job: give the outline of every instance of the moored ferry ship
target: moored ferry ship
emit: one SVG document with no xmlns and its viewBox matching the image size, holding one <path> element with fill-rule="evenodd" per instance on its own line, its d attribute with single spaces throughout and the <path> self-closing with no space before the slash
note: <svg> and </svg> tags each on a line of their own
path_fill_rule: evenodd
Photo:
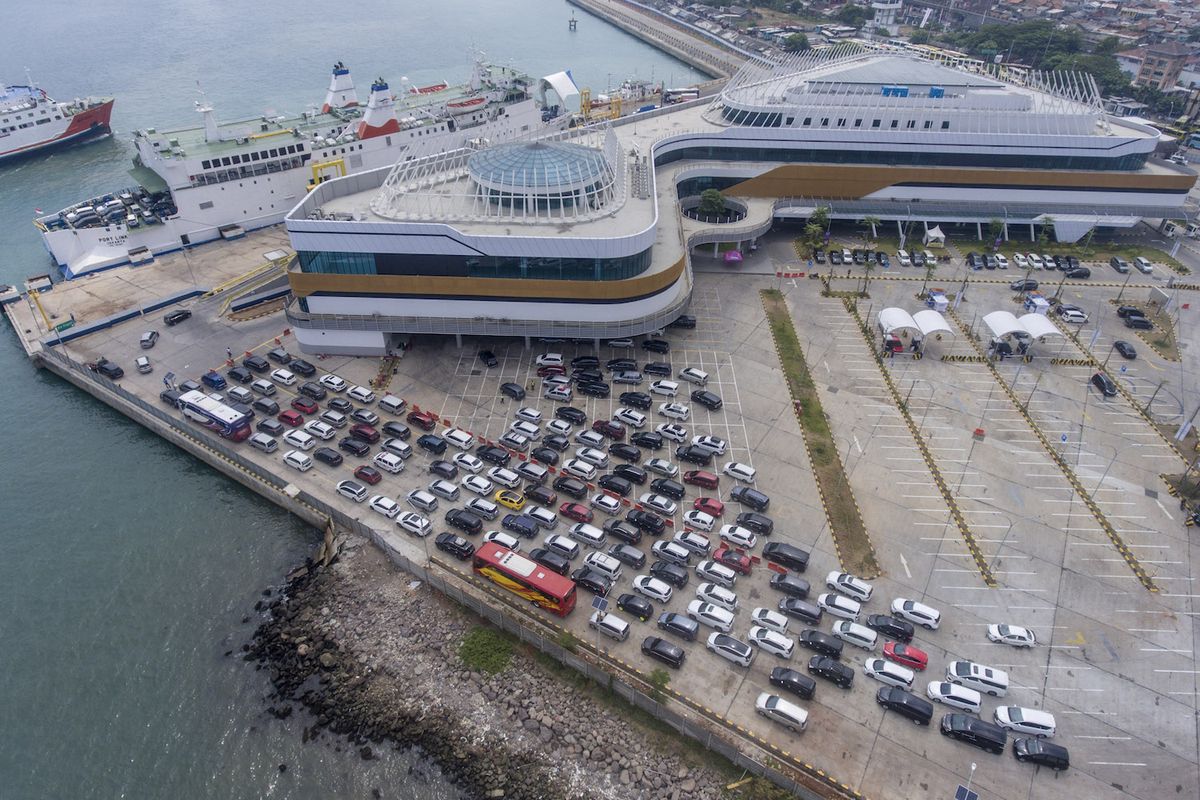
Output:
<svg viewBox="0 0 1200 800">
<path fill-rule="evenodd" d="M 54 101 L 44 90 L 32 85 L 13 85 L 4 87 L 0 94 L 0 161 L 30 155 L 40 151 L 111 134 L 110 118 L 114 101 L 110 98 L 89 98 L 63 102 Z"/>
<path fill-rule="evenodd" d="M 461 147 L 473 141 L 502 140 L 559 124 L 558 110 L 574 87 L 564 72 L 537 83 L 511 68 L 489 65 L 477 58 L 468 84 L 457 86 L 441 83 L 418 88 L 404 78 L 396 91 L 381 77 L 372 82 L 366 105 L 361 107 L 348 69 L 341 62 L 334 66 L 323 106 L 295 117 L 261 117 L 220 124 L 208 102 L 196 102 L 203 126 L 171 131 L 139 130 L 134 133 L 134 168 L 130 172 L 139 185 L 87 200 L 35 220 L 47 248 L 67 279 L 125 263 L 141 263 L 160 253 L 222 238 L 236 238 L 248 230 L 277 224 L 312 185 L 325 179 L 383 167 L 401 160 Z"/>
</svg>

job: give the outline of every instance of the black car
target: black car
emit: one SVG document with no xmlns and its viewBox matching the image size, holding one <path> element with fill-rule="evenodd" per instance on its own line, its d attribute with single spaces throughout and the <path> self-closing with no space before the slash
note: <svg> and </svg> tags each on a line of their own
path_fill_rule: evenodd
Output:
<svg viewBox="0 0 1200 800">
<path fill-rule="evenodd" d="M 1068 270 L 1070 267 L 1066 257 L 1061 254 L 1054 254 L 1052 257 L 1056 268 L 1062 271 Z"/>
<path fill-rule="evenodd" d="M 942 735 L 959 740 L 996 754 L 1002 753 L 1007 742 L 1007 731 L 999 726 L 965 714 L 952 713 L 943 715 L 940 725 Z"/>
<path fill-rule="evenodd" d="M 543 486 L 537 486 L 531 485 L 526 488 L 525 492 L 526 499 L 535 503 L 545 506 L 550 506 L 556 504 L 558 499 L 557 494 Z"/>
<path fill-rule="evenodd" d="M 683 614 L 672 612 L 664 612 L 658 617 L 657 628 L 680 637 L 690 642 L 695 640 L 699 631 L 699 623 Z"/>
<path fill-rule="evenodd" d="M 316 448 L 313 452 L 313 457 L 322 462 L 332 466 L 337 466 L 343 463 L 343 456 L 335 450 L 326 446 Z"/>
<path fill-rule="evenodd" d="M 203 391 L 203 386 L 197 381 L 189 379 L 184 381 L 178 385 L 177 389 L 182 393 L 185 393 L 191 391 Z M 278 413 L 277 411 L 273 413 Z"/>
<path fill-rule="evenodd" d="M 628 481 L 615 475 L 607 474 L 600 477 L 597 484 L 600 488 L 618 495 L 622 497 L 627 497 L 632 490 L 632 484 Z"/>
<path fill-rule="evenodd" d="M 1029 738 L 1014 738 L 1013 745 L 1013 754 L 1018 761 L 1035 763 L 1041 766 L 1046 766 L 1057 771 L 1069 769 L 1069 751 L 1064 747 L 1041 739 Z"/>
<path fill-rule="evenodd" d="M 876 700 L 879 705 L 919 725 L 928 725 L 932 719 L 933 707 L 928 701 L 898 687 L 884 686 L 877 691 Z"/>
<path fill-rule="evenodd" d="M 286 429 L 284 425 L 276 419 L 271 417 L 267 417 L 259 421 L 256 425 L 256 430 L 266 433 L 273 436 L 280 436 L 284 434 Z"/>
<path fill-rule="evenodd" d="M 545 437 L 542 441 L 543 445 L 553 448 L 561 453 L 567 450 L 570 446 L 570 441 L 564 436 L 558 434 Z"/>
<path fill-rule="evenodd" d="M 678 669 L 682 666 L 685 660 L 685 653 L 681 648 L 659 637 L 651 636 L 644 639 L 641 648 L 643 654 L 660 661 L 671 667 Z"/>
<path fill-rule="evenodd" d="M 643 468 L 630 464 L 622 464 L 616 466 L 612 471 L 613 475 L 628 481 L 639 486 L 644 485 L 647 479 L 647 473 Z"/>
<path fill-rule="evenodd" d="M 462 561 L 469 560 L 474 555 L 475 547 L 468 541 L 462 537 L 449 532 L 443 532 L 437 536 L 435 540 L 437 549 L 447 553 Z"/>
<path fill-rule="evenodd" d="M 737 525 L 744 527 L 761 536 L 770 536 L 773 532 L 773 520 L 766 516 L 757 512 L 741 512 L 735 520 Z"/>
<path fill-rule="evenodd" d="M 1143 311 L 1138 307 L 1127 305 L 1122 305 L 1117 308 L 1117 316 L 1122 319 L 1133 316 L 1140 317 L 1144 317 L 1145 315 Z"/>
<path fill-rule="evenodd" d="M 324 400 L 327 396 L 328 392 L 322 385 L 312 382 L 306 381 L 300 385 L 298 390 L 299 394 L 306 396 L 314 400 L 319 401 Z"/>
<path fill-rule="evenodd" d="M 226 371 L 226 377 L 232 382 L 243 384 L 249 383 L 254 380 L 254 376 L 247 368 L 240 366 L 236 366 Z"/>
<path fill-rule="evenodd" d="M 789 596 L 781 599 L 777 606 L 778 610 L 785 615 L 813 625 L 820 624 L 823 613 L 821 607 L 809 601 Z"/>
<path fill-rule="evenodd" d="M 278 347 L 267 352 L 267 358 L 282 366 L 287 366 L 292 361 L 292 357 L 285 349 Z"/>
<path fill-rule="evenodd" d="M 560 406 L 555 409 L 554 414 L 555 417 L 575 425 L 581 425 L 585 423 L 587 418 L 585 412 L 577 408 L 569 406 Z"/>
<path fill-rule="evenodd" d="M 870 628 L 889 638 L 905 643 L 911 642 L 915 632 L 913 625 L 905 620 L 898 619 L 889 615 L 879 614 L 873 614 L 866 617 L 865 624 Z"/>
<path fill-rule="evenodd" d="M 664 339 L 652 338 L 643 341 L 641 345 L 642 349 L 648 351 L 666 355 L 670 350 L 670 342 Z"/>
<path fill-rule="evenodd" d="M 327 408 L 347 415 L 353 412 L 354 407 L 347 398 L 339 397 L 332 397 L 327 404 Z"/>
<path fill-rule="evenodd" d="M 570 570 L 571 565 L 569 560 L 565 557 L 558 553 L 544 548 L 537 548 L 529 552 L 529 558 L 539 564 L 562 576 L 566 576 Z"/>
<path fill-rule="evenodd" d="M 652 404 L 652 400 L 649 395 L 643 392 L 633 391 L 624 392 L 618 397 L 622 405 L 643 410 L 649 409 Z"/>
<path fill-rule="evenodd" d="M 1129 316 L 1124 319 L 1124 323 L 1127 328 L 1138 330 L 1153 330 L 1153 325 L 1147 318 L 1138 316 Z"/>
<path fill-rule="evenodd" d="M 165 404 L 171 407 L 177 407 L 179 399 L 182 393 L 176 390 L 168 389 L 164 389 L 159 395 L 161 401 Z M 280 433 L 283 433 L 283 425 L 276 420 L 270 420 L 279 426 Z M 259 425 L 263 424 L 260 421 Z M 262 430 L 260 426 L 259 430 Z"/>
<path fill-rule="evenodd" d="M 699 466 L 707 466 L 711 464 L 712 457 L 710 452 L 698 446 L 692 445 L 681 445 L 675 451 L 676 457 L 683 461 L 695 464 Z"/>
<path fill-rule="evenodd" d="M 678 589 L 684 588 L 688 582 L 689 576 L 687 569 L 679 565 L 659 560 L 652 564 L 649 571 L 651 575 L 665 582 Z"/>
<path fill-rule="evenodd" d="M 626 516 L 627 520 L 643 532 L 653 536 L 659 536 L 663 533 L 665 526 L 664 520 L 660 517 L 650 512 L 638 509 L 631 509 Z"/>
<path fill-rule="evenodd" d="M 1019 279 L 1010 283 L 1009 286 L 1010 290 L 1017 291 L 1030 291 L 1037 290 L 1039 285 L 1037 280 L 1031 279 Z"/>
<path fill-rule="evenodd" d="M 478 352 L 478 359 L 488 368 L 492 368 L 498 366 L 498 361 L 494 353 L 489 350 L 482 350 Z"/>
<path fill-rule="evenodd" d="M 95 371 L 107 378 L 111 380 L 118 380 L 124 376 L 124 372 L 123 368 L 111 361 L 105 358 L 100 358 L 95 364 Z"/>
<path fill-rule="evenodd" d="M 629 440 L 634 445 L 655 451 L 659 450 L 663 447 L 664 441 L 663 437 L 657 432 L 643 432 L 634 433 Z"/>
<path fill-rule="evenodd" d="M 607 596 L 612 586 L 611 580 L 592 567 L 584 566 L 571 573 L 571 578 L 577 586 L 599 596 Z"/>
<path fill-rule="evenodd" d="M 723 403 L 722 398 L 710 391 L 697 389 L 691 392 L 690 396 L 693 401 L 704 406 L 709 410 L 716 410 L 722 407 Z"/>
<path fill-rule="evenodd" d="M 642 532 L 637 528 L 625 521 L 615 518 L 610 518 L 604 523 L 603 528 L 604 533 L 628 544 L 635 545 L 640 543 L 642 539 Z"/>
<path fill-rule="evenodd" d="M 624 460 L 630 462 L 637 462 L 641 460 L 642 452 L 639 448 L 631 444 L 618 442 L 609 446 L 608 451 L 610 455 Z"/>
<path fill-rule="evenodd" d="M 769 683 L 802 699 L 812 699 L 815 693 L 816 687 L 815 681 L 796 670 L 783 667 L 774 667 L 769 677 Z"/>
<path fill-rule="evenodd" d="M 606 383 L 598 382 L 581 382 L 576 387 L 580 394 L 586 395 L 599 398 L 608 398 L 611 392 L 610 386 Z"/>
<path fill-rule="evenodd" d="M 796 576 L 784 573 L 773 573 L 769 584 L 771 588 L 784 594 L 803 599 L 807 597 L 811 587 L 809 582 Z"/>
<path fill-rule="evenodd" d="M 1091 275 L 1091 269 L 1084 267 L 1079 267 L 1077 268 L 1068 268 L 1065 272 L 1066 277 L 1074 279 L 1088 279 Z"/>
<path fill-rule="evenodd" d="M 316 372 L 316 367 L 305 360 L 297 358 L 292 360 L 288 366 L 291 371 L 304 377 L 312 377 Z"/>
<path fill-rule="evenodd" d="M 621 371 L 637 370 L 637 364 L 634 359 L 626 357 L 617 357 L 607 361 L 605 366 L 610 372 Z"/>
<path fill-rule="evenodd" d="M 482 445 L 476 449 L 476 455 L 482 460 L 491 464 L 503 467 L 507 465 L 510 461 L 512 456 L 510 452 L 500 447 L 492 445 Z M 422 439 L 427 438 L 423 436 Z"/>
<path fill-rule="evenodd" d="M 345 437 L 339 441 L 338 445 L 339 449 L 358 457 L 364 457 L 369 454 L 370 448 L 368 444 L 358 439 L 350 437 Z"/>
<path fill-rule="evenodd" d="M 189 310 L 183 309 L 177 309 L 167 313 L 164 317 L 164 321 L 167 326 L 174 326 L 190 318 L 193 314 Z"/>
<path fill-rule="evenodd" d="M 448 525 L 459 529 L 470 535 L 477 535 L 483 530 L 483 521 L 480 517 L 473 513 L 464 509 L 456 509 L 448 510 L 445 516 L 445 520 Z"/>
<path fill-rule="evenodd" d="M 501 527 L 508 531 L 528 539 L 531 539 L 536 536 L 540 529 L 539 525 L 531 518 L 522 514 L 512 513 L 504 516 L 501 523 Z"/>
<path fill-rule="evenodd" d="M 834 659 L 839 659 L 843 651 L 843 641 L 834 636 L 818 630 L 806 629 L 801 632 L 797 639 L 798 644 L 821 655 Z"/>
<path fill-rule="evenodd" d="M 645 565 L 646 557 L 644 553 L 631 545 L 621 543 L 617 543 L 610 546 L 607 552 L 609 555 L 634 569 L 640 569 Z"/>
<path fill-rule="evenodd" d="M 446 451 L 446 442 L 441 437 L 431 434 L 425 434 L 418 438 L 417 442 L 417 446 L 433 454 L 440 455 Z"/>
<path fill-rule="evenodd" d="M 849 689 L 853 683 L 854 671 L 847 665 L 826 656 L 814 655 L 810 660 L 807 668 L 810 674 L 826 679 L 843 689 Z"/>
<path fill-rule="evenodd" d="M 744 486 L 737 486 L 730 491 L 730 499 L 759 512 L 764 512 L 769 508 L 770 502 L 770 498 L 766 495 L 752 488 Z"/>
<path fill-rule="evenodd" d="M 676 501 L 682 500 L 685 494 L 685 487 L 681 484 L 673 480 L 666 478 L 659 478 L 651 482 L 650 489 L 656 493 L 664 495 Z"/>
<path fill-rule="evenodd" d="M 1080 267 L 1081 263 L 1079 259 L 1074 256 L 1069 255 L 1065 257 L 1068 267 L 1072 269 Z"/>
<path fill-rule="evenodd" d="M 1104 372 L 1097 372 L 1092 376 L 1091 383 L 1106 397 L 1113 397 L 1117 395 L 1118 391 L 1114 382 Z"/>
<path fill-rule="evenodd" d="M 669 377 L 672 373 L 672 368 L 670 364 L 665 362 L 647 362 L 644 366 L 642 371 L 649 375 L 653 375 L 663 377 Z"/>
<path fill-rule="evenodd" d="M 409 440 L 411 433 L 411 429 L 403 423 L 395 421 L 388 421 L 382 425 L 381 431 L 386 436 L 397 438 L 403 441 Z"/>
<path fill-rule="evenodd" d="M 501 393 L 515 400 L 520 400 L 524 399 L 526 395 L 525 391 L 520 385 L 510 382 L 506 382 L 501 385 L 500 389 Z"/>
<path fill-rule="evenodd" d="M 241 363 L 243 367 L 257 373 L 263 373 L 270 369 L 270 365 L 265 358 L 255 355 L 244 357 Z"/>
<path fill-rule="evenodd" d="M 431 473 L 447 480 L 454 480 L 458 474 L 458 467 L 451 462 L 443 460 L 436 460 L 430 463 L 428 470 Z"/>
<path fill-rule="evenodd" d="M 586 485 L 577 479 L 563 475 L 555 479 L 552 485 L 554 490 L 577 500 L 586 496 L 588 490 Z"/>
<path fill-rule="evenodd" d="M 570 377 L 575 383 L 594 383 L 603 382 L 604 377 L 602 372 L 598 369 L 589 368 L 585 369 L 577 369 L 573 371 Z"/>
<path fill-rule="evenodd" d="M 762 551 L 762 557 L 788 568 L 801 572 L 806 571 L 810 553 L 796 546 L 781 542 L 769 542 L 764 545 Z"/>
<path fill-rule="evenodd" d="M 1128 342 L 1123 340 L 1116 340 L 1113 344 L 1113 348 L 1122 356 L 1127 359 L 1136 359 L 1137 355 L 1136 349 Z"/>
<path fill-rule="evenodd" d="M 673 321 L 666 326 L 670 328 L 693 329 L 696 327 L 696 318 L 689 315 L 682 315 Z"/>
<path fill-rule="evenodd" d="M 551 466 L 557 465 L 559 458 L 559 452 L 549 447 L 537 447 L 531 453 L 531 458 L 543 464 Z"/>
<path fill-rule="evenodd" d="M 630 593 L 619 595 L 617 602 L 617 607 L 643 622 L 646 621 L 654 615 L 654 608 L 652 604 L 642 596 Z"/>
<path fill-rule="evenodd" d="M 599 359 L 595 356 L 579 356 L 572 358 L 570 364 L 572 368 L 595 368 L 599 366 Z"/>
<path fill-rule="evenodd" d="M 253 403 L 253 407 L 264 414 L 274 416 L 280 412 L 280 407 L 275 401 L 270 398 L 264 397 L 259 397 Z"/>
</svg>

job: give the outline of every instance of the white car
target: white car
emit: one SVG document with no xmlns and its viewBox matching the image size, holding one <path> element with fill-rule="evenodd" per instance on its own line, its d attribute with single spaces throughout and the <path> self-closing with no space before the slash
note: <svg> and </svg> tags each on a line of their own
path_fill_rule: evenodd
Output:
<svg viewBox="0 0 1200 800">
<path fill-rule="evenodd" d="M 1064 322 L 1075 324 L 1083 324 L 1087 323 L 1089 318 L 1087 314 L 1081 310 L 1072 308 L 1060 308 L 1059 315 Z"/>
<path fill-rule="evenodd" d="M 413 453 L 412 448 L 400 438 L 390 437 L 383 440 L 380 446 L 382 451 L 392 453 L 403 459 L 407 459 L 411 457 Z"/>
<path fill-rule="evenodd" d="M 497 466 L 490 468 L 487 472 L 487 477 L 494 482 L 507 488 L 517 488 L 520 484 L 520 477 L 517 473 L 502 467 Z"/>
<path fill-rule="evenodd" d="M 613 414 L 613 419 L 625 423 L 634 428 L 643 428 L 646 424 L 646 419 L 645 415 L 637 411 L 624 407 L 619 407 Z"/>
<path fill-rule="evenodd" d="M 598 432 L 590 430 L 582 430 L 574 435 L 575 441 L 587 447 L 598 448 L 602 448 L 606 446 L 607 440 Z"/>
<path fill-rule="evenodd" d="M 809 712 L 777 695 L 762 691 L 758 696 L 755 704 L 757 713 L 780 724 L 793 733 L 798 733 L 806 729 Z"/>
<path fill-rule="evenodd" d="M 655 542 L 651 548 L 652 554 L 661 559 L 685 567 L 689 566 L 692 553 L 689 549 L 672 540 L 663 540 Z"/>
<path fill-rule="evenodd" d="M 677 503 L 669 498 L 663 495 L 648 492 L 641 495 L 638 500 L 639 504 L 651 510 L 667 516 L 673 516 L 676 512 L 678 508 Z"/>
<path fill-rule="evenodd" d="M 1007 644 L 1017 647 L 1032 647 L 1037 644 L 1034 632 L 1024 627 L 1001 624 L 990 624 L 987 628 L 987 637 L 991 642 Z"/>
<path fill-rule="evenodd" d="M 538 409 L 530 407 L 523 407 L 517 411 L 515 415 L 518 419 L 537 424 L 541 423 L 542 415 Z"/>
<path fill-rule="evenodd" d="M 578 556 L 582 546 L 577 542 L 564 535 L 558 534 L 550 534 L 545 537 L 543 541 L 545 547 L 550 550 L 570 560 L 572 560 Z"/>
<path fill-rule="evenodd" d="M 469 450 L 474 446 L 474 439 L 472 435 L 458 428 L 449 428 L 441 434 L 441 439 L 465 452 Z"/>
<path fill-rule="evenodd" d="M 395 453 L 384 451 L 376 454 L 373 460 L 373 464 L 380 469 L 391 474 L 399 474 L 404 470 L 405 466 L 403 459 Z"/>
<path fill-rule="evenodd" d="M 865 661 L 863 668 L 865 674 L 885 684 L 905 689 L 910 689 L 915 676 L 912 670 L 884 658 L 870 658 Z"/>
<path fill-rule="evenodd" d="M 878 632 L 852 621 L 846 620 L 840 620 L 833 623 L 830 630 L 834 636 L 853 645 L 872 652 L 878 640 Z"/>
<path fill-rule="evenodd" d="M 772 609 L 764 607 L 756 607 L 751 613 L 751 621 L 756 624 L 774 631 L 781 633 L 786 633 L 789 625 L 789 618 Z"/>
<path fill-rule="evenodd" d="M 1008 269 L 1008 261 L 1006 257 L 1002 254 L 997 253 L 994 257 L 997 264 L 998 268 L 1003 269 Z"/>
<path fill-rule="evenodd" d="M 349 388 L 347 395 L 356 401 L 365 404 L 369 404 L 375 401 L 376 395 L 369 388 L 356 385 Z"/>
<path fill-rule="evenodd" d="M 1153 264 L 1146 258 L 1140 256 L 1133 258 L 1133 264 L 1138 270 L 1144 274 L 1151 274 L 1153 271 Z"/>
<path fill-rule="evenodd" d="M 374 511 L 390 519 L 394 519 L 399 513 L 401 509 L 398 503 L 386 496 L 380 495 L 376 495 L 371 497 L 368 503 L 369 507 Z"/>
<path fill-rule="evenodd" d="M 483 539 L 484 542 L 492 543 L 515 552 L 520 551 L 520 542 L 513 536 L 505 532 L 492 530 L 484 534 Z"/>
<path fill-rule="evenodd" d="M 890 609 L 892 614 L 929 630 L 936 630 L 940 624 L 940 611 L 929 606 L 906 598 L 896 598 L 891 604 Z"/>
<path fill-rule="evenodd" d="M 562 435 L 568 435 L 572 432 L 572 427 L 570 423 L 561 419 L 554 419 L 547 422 L 546 426 L 548 431 L 553 434 Z"/>
<path fill-rule="evenodd" d="M 267 397 L 274 396 L 277 392 L 275 385 L 264 379 L 256 379 L 250 385 L 253 390 Z"/>
<path fill-rule="evenodd" d="M 732 613 L 738 610 L 738 599 L 737 594 L 728 589 L 709 582 L 699 584 L 696 590 L 697 598 L 708 603 L 718 606 Z"/>
<path fill-rule="evenodd" d="M 1000 727 L 1041 738 L 1053 737 L 1056 731 L 1056 723 L 1053 715 L 1041 710 L 1015 706 L 998 706 L 994 712 L 994 719 Z"/>
<path fill-rule="evenodd" d="M 301 430 L 291 430 L 284 434 L 283 438 L 285 442 L 303 451 L 306 451 L 315 447 L 317 439 Z"/>
<path fill-rule="evenodd" d="M 1027 254 L 1028 263 L 1035 269 L 1043 269 L 1044 264 L 1042 259 L 1039 255 L 1032 253 Z"/>
<path fill-rule="evenodd" d="M 678 394 L 679 385 L 677 382 L 666 380 L 658 380 L 650 383 L 649 388 L 650 392 L 661 396 L 674 397 Z"/>
<path fill-rule="evenodd" d="M 873 586 L 862 579 L 848 573 L 833 571 L 827 574 L 826 584 L 830 589 L 840 592 L 861 603 L 869 601 L 873 592 Z"/>
<path fill-rule="evenodd" d="M 270 373 L 271 379 L 280 385 L 289 386 L 294 385 L 297 381 L 296 376 L 291 372 L 285 369 L 276 369 Z"/>
<path fill-rule="evenodd" d="M 926 695 L 930 700 L 961 710 L 973 713 L 979 713 L 981 707 L 982 697 L 979 692 L 953 683 L 940 681 L 930 681 L 927 686 Z"/>
<path fill-rule="evenodd" d="M 304 426 L 304 430 L 310 434 L 323 440 L 327 440 L 331 439 L 336 435 L 336 431 L 332 426 L 317 420 L 308 421 Z"/>
<path fill-rule="evenodd" d="M 510 430 L 499 437 L 498 443 L 502 446 L 515 451 L 523 452 L 527 451 L 530 445 L 530 439 L 522 435 Z"/>
<path fill-rule="evenodd" d="M 348 387 L 348 383 L 343 379 L 337 375 L 332 373 L 328 373 L 319 378 L 319 383 L 328 389 L 334 392 L 344 392 Z"/>
<path fill-rule="evenodd" d="M 536 366 L 556 366 L 561 367 L 564 363 L 563 355 L 559 353 L 543 353 L 536 358 L 535 362 Z"/>
<path fill-rule="evenodd" d="M 670 602 L 672 594 L 672 588 L 663 581 L 648 575 L 639 575 L 633 579 L 632 584 L 635 591 L 649 598 L 662 603 Z"/>
<path fill-rule="evenodd" d="M 556 402 L 571 402 L 573 395 L 571 388 L 567 385 L 550 385 L 545 388 L 542 395 L 544 399 L 550 400 Z M 556 377 L 564 377 L 562 376 L 553 376 Z"/>
<path fill-rule="evenodd" d="M 729 524 L 722 526 L 719 535 L 722 540 L 746 549 L 751 549 L 755 547 L 757 543 L 757 538 L 752 532 L 745 528 L 737 525 Z"/>
<path fill-rule="evenodd" d="M 690 416 L 690 409 L 688 405 L 672 402 L 666 402 L 658 404 L 657 413 L 662 416 L 679 421 L 687 421 Z M 675 441 L 682 441 L 680 438 Z"/>
<path fill-rule="evenodd" d="M 607 467 L 609 463 L 609 458 L 608 454 L 596 448 L 590 447 L 584 447 L 576 449 L 575 454 L 576 458 L 602 469 Z"/>
<path fill-rule="evenodd" d="M 460 494 L 458 486 L 452 482 L 442 479 L 438 479 L 431 482 L 428 487 L 430 492 L 436 496 L 440 497 L 449 501 L 453 501 L 457 500 Z"/>
<path fill-rule="evenodd" d="M 659 458 L 652 458 L 644 462 L 643 466 L 647 470 L 668 478 L 673 477 L 678 474 L 678 467 L 665 459 Z"/>
<path fill-rule="evenodd" d="M 459 452 L 454 454 L 451 459 L 454 464 L 467 471 L 473 474 L 477 473 L 484 468 L 484 464 L 481 459 L 471 454 L 463 452 Z"/>
<path fill-rule="evenodd" d="M 855 601 L 836 593 L 823 593 L 817 597 L 817 604 L 832 615 L 856 621 L 861 611 L 861 604 Z"/>
<path fill-rule="evenodd" d="M 697 564 L 695 570 L 697 575 L 727 588 L 732 588 L 736 582 L 737 575 L 731 568 L 712 560 L 707 560 Z"/>
<path fill-rule="evenodd" d="M 756 477 L 756 470 L 748 465 L 738 462 L 730 462 L 725 464 L 722 470 L 724 474 L 742 482 L 751 483 L 755 481 Z"/>
<path fill-rule="evenodd" d="M 398 526 L 407 531 L 415 535 L 422 537 L 426 536 L 431 532 L 432 528 L 430 521 L 425 517 L 414 512 L 403 512 L 397 519 Z"/>
<path fill-rule="evenodd" d="M 598 493 L 591 498 L 590 505 L 599 510 L 609 515 L 619 515 L 621 511 L 621 504 L 618 499 L 605 493 Z"/>
<path fill-rule="evenodd" d="M 754 651 L 746 644 L 726 634 L 715 632 L 708 637 L 706 644 L 706 648 L 721 657 L 737 665 L 747 667 L 752 663 L 754 656 Z"/>
<path fill-rule="evenodd" d="M 1026 256 L 1020 253 L 1016 253 L 1013 257 L 1013 260 L 1017 266 L 1023 269 L 1029 268 L 1030 264 Z"/>
<path fill-rule="evenodd" d="M 752 626 L 749 631 L 748 638 L 750 643 L 781 658 L 789 659 L 794 651 L 795 644 L 793 640 L 779 632 L 762 626 Z"/>
<path fill-rule="evenodd" d="M 510 432 L 514 433 L 531 441 L 535 441 L 541 438 L 542 433 L 540 428 L 537 424 L 522 419 L 513 422 L 510 426 Z"/>
<path fill-rule="evenodd" d="M 612 339 L 607 341 L 606 343 L 609 347 L 623 349 L 631 349 L 634 345 L 633 339 L 628 338 L 621 338 L 617 339 Z"/>
<path fill-rule="evenodd" d="M 344 480 L 337 483 L 336 490 L 338 494 L 355 502 L 360 503 L 367 499 L 367 495 L 365 487 L 355 481 L 349 480 Z"/>
<path fill-rule="evenodd" d="M 714 456 L 724 455 L 728 446 L 725 440 L 715 436 L 707 435 L 697 435 L 692 438 L 691 445 L 702 449 Z"/>
<path fill-rule="evenodd" d="M 692 367 L 688 367 L 681 370 L 678 375 L 679 379 L 701 386 L 706 386 L 708 379 L 708 372 Z"/>
<path fill-rule="evenodd" d="M 462 482 L 462 486 L 469 491 L 481 497 L 491 497 L 494 490 L 494 483 L 491 481 L 481 476 L 472 474 L 464 478 Z"/>
<path fill-rule="evenodd" d="M 711 544 L 708 538 L 700 534 L 693 531 L 684 530 L 676 532 L 672 540 L 678 544 L 699 555 L 707 556 L 711 548 Z"/>
<path fill-rule="evenodd" d="M 702 511 L 693 509 L 686 512 L 683 516 L 684 525 L 708 532 L 712 530 L 715 524 L 715 519 L 710 515 Z"/>
<path fill-rule="evenodd" d="M 657 426 L 655 430 L 666 439 L 681 443 L 686 441 L 688 434 L 688 429 L 678 424 L 670 423 L 662 423 Z M 673 405 L 665 403 L 659 406 L 659 413 L 662 414 L 664 406 Z M 686 408 L 684 405 L 679 407 Z"/>
<path fill-rule="evenodd" d="M 690 602 L 687 607 L 687 616 L 700 623 L 724 633 L 728 633 L 732 628 L 734 621 L 734 615 L 726 609 L 698 599 Z"/>
<path fill-rule="evenodd" d="M 569 459 L 563 466 L 563 471 L 575 477 L 588 481 L 594 480 L 597 474 L 597 468 L 593 465 L 579 459 Z"/>
<path fill-rule="evenodd" d="M 415 507 L 431 513 L 438 508 L 438 499 L 431 493 L 423 489 L 416 489 L 409 492 L 406 496 L 406 501 L 411 505 Z"/>
</svg>

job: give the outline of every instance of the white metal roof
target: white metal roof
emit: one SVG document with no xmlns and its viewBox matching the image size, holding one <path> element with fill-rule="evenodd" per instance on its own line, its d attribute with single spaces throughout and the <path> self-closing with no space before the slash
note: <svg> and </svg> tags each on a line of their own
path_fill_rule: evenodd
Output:
<svg viewBox="0 0 1200 800">
<path fill-rule="evenodd" d="M 888 334 L 901 329 L 911 329 L 920 332 L 920 328 L 913 316 L 903 309 L 896 307 L 889 307 L 881 310 L 878 319 L 878 324 L 883 333 Z"/>
<path fill-rule="evenodd" d="M 984 316 L 983 320 L 994 336 L 1001 337 L 1017 332 L 1026 332 L 1025 328 L 1011 312 L 1001 310 L 992 312 Z"/>
<path fill-rule="evenodd" d="M 1040 338 L 1044 336 L 1063 336 L 1062 332 L 1045 316 L 1037 313 L 1028 313 L 1017 319 L 1034 338 Z"/>
<path fill-rule="evenodd" d="M 941 313 L 933 309 L 924 309 L 914 313 L 913 318 L 924 336 L 928 336 L 932 334 L 943 333 L 953 334 L 954 331 Z"/>
</svg>

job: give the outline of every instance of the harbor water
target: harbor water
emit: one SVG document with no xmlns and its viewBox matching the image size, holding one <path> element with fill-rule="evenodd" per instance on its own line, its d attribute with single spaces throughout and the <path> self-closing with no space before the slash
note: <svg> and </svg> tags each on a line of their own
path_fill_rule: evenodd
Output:
<svg viewBox="0 0 1200 800">
<path fill-rule="evenodd" d="M 303 744 L 303 715 L 277 721 L 265 712 L 268 678 L 238 656 L 258 620 L 252 608 L 317 542 L 316 532 L 50 374 L 34 371 L 10 334 L 0 336 L 5 442 L 0 454 L 3 483 L 0 539 L 0 796 L 7 798 L 304 798 L 329 797 L 452 798 L 458 794 L 420 754 L 386 752 L 368 763 L 330 739 Z M 600 92 L 631 76 L 684 86 L 704 76 L 595 18 L 578 13 L 578 30 L 567 32 L 572 8 L 559 0 L 446 1 L 366 0 L 356 3 L 202 0 L 136 6 L 11 0 L 5 8 L 6 46 L 0 50 L 0 81 L 24 84 L 26 67 L 35 83 L 60 100 L 89 95 L 115 95 L 114 138 L 0 167 L 0 283 L 16 284 L 53 268 L 29 220 L 75 201 L 129 185 L 130 130 L 198 124 L 193 105 L 202 89 L 221 119 L 300 112 L 322 101 L 330 66 L 340 59 L 351 67 L 361 90 L 376 76 L 422 84 L 466 79 L 472 48 L 536 76 L 570 68 L 578 84 Z"/>
</svg>

